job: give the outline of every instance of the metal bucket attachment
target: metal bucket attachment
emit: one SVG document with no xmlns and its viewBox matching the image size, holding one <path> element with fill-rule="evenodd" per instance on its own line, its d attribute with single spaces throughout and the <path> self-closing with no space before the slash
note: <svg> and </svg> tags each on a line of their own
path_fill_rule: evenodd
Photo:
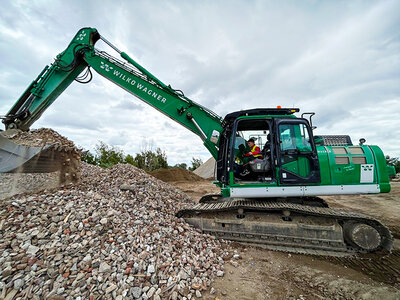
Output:
<svg viewBox="0 0 400 300">
<path fill-rule="evenodd" d="M 0 173 L 44 173 L 57 171 L 61 169 L 65 163 L 65 154 L 57 150 L 57 144 L 48 145 L 41 147 L 30 147 L 17 144 L 0 134 Z"/>
</svg>

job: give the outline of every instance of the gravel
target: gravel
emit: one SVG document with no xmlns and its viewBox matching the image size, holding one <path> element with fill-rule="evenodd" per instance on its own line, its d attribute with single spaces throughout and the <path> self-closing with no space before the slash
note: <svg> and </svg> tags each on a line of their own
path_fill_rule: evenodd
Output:
<svg viewBox="0 0 400 300">
<path fill-rule="evenodd" d="M 49 173 L 0 173 L 0 201 L 18 194 L 25 193 L 33 193 L 42 191 L 46 190 L 55 189 L 59 187 L 59 171 L 55 172 Z"/>
<path fill-rule="evenodd" d="M 0 203 L 0 284 L 5 297 L 33 299 L 86 299 L 92 298 L 123 299 L 194 299 L 210 288 L 214 278 L 224 274 L 224 257 L 228 255 L 229 246 L 224 242 L 202 233 L 174 215 L 179 210 L 195 204 L 186 195 L 167 184 L 130 165 L 119 165 L 105 169 L 82 163 L 81 170 L 82 175 L 78 184 L 65 186 L 55 191 L 21 195 L 8 198 Z M 129 190 L 121 190 L 121 185 L 129 186 Z"/>
<path fill-rule="evenodd" d="M 52 129 L 46 128 L 39 128 L 41 129 L 36 129 L 25 132 L 23 131 L 16 131 L 7 136 L 14 142 L 23 145 L 28 146 L 41 147 L 45 145 L 52 144 L 57 144 L 64 148 L 68 148 L 75 149 L 76 153 L 80 153 L 79 152 L 74 143 L 68 139 Z"/>
<path fill-rule="evenodd" d="M 79 169 L 81 150 L 77 148 L 73 142 L 62 136 L 54 130 L 46 128 L 42 128 L 25 132 L 18 130 L 13 130 L 1 132 L 13 142 L 21 145 L 37 147 L 42 147 L 46 145 L 52 145 L 50 148 L 53 154 L 63 154 L 61 155 L 55 155 L 45 154 L 51 157 L 59 157 L 52 163 L 55 165 L 63 163 L 60 170 L 50 173 L 0 173 L 0 200 L 8 198 L 21 193 L 34 193 L 46 190 L 52 190 L 57 188 L 62 184 L 67 184 L 71 182 L 75 182 L 79 177 Z M 39 167 L 45 165 L 38 162 Z"/>
</svg>

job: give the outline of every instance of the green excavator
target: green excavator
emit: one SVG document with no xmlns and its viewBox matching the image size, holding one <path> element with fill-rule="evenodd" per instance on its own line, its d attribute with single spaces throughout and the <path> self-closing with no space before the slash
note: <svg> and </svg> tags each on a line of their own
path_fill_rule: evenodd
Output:
<svg viewBox="0 0 400 300">
<path fill-rule="evenodd" d="M 92 77 L 92 69 L 98 73 L 164 114 L 199 136 L 216 161 L 216 183 L 221 189 L 221 193 L 205 195 L 194 207 L 179 211 L 176 216 L 184 218 L 187 222 L 216 237 L 236 241 L 261 244 L 270 249 L 316 254 L 337 255 L 359 253 L 385 253 L 392 250 L 393 240 L 389 229 L 376 219 L 362 214 L 332 209 L 318 196 L 381 193 L 390 192 L 389 173 L 393 170 L 386 163 L 384 154 L 378 146 L 365 144 L 363 139 L 354 146 L 349 136 L 314 136 L 311 117 L 315 113 L 304 113 L 298 118 L 298 108 L 259 108 L 229 113 L 223 118 L 185 96 L 183 92 L 163 83 L 125 53 L 120 51 L 93 28 L 81 28 L 63 52 L 58 55 L 50 67 L 46 66 L 3 118 L 5 131 L 0 132 L 0 172 L 48 172 L 60 169 L 65 164 L 66 154 L 50 144 L 39 148 L 17 145 L 9 139 L 10 133 L 19 130 L 26 131 L 73 81 L 88 82 Z M 120 54 L 120 58 L 114 57 L 94 47 L 100 39 Z M 253 156 L 247 142 L 251 138 L 259 149 L 258 154 Z"/>
</svg>

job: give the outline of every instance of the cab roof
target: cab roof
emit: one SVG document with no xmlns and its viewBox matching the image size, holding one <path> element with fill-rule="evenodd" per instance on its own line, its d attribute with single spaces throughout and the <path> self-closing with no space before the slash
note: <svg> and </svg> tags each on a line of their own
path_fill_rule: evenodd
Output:
<svg viewBox="0 0 400 300">
<path fill-rule="evenodd" d="M 223 127 L 225 127 L 230 124 L 231 124 L 238 118 L 244 116 L 270 115 L 291 115 L 295 113 L 295 112 L 299 112 L 301 110 L 298 108 L 255 108 L 257 109 L 242 110 L 230 113 L 226 115 L 223 121 Z"/>
</svg>

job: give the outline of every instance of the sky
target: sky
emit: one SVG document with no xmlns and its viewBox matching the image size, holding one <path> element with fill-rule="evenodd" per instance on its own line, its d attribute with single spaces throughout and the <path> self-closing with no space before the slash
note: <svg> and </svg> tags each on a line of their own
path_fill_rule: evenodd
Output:
<svg viewBox="0 0 400 300">
<path fill-rule="evenodd" d="M 317 126 L 313 134 L 348 134 L 356 144 L 360 138 L 365 138 L 368 144 L 379 145 L 386 154 L 400 158 L 400 1 L 124 1 L 12 1 L 0 0 L 0 115 L 5 115 L 15 102 L 45 66 L 51 64 L 58 53 L 64 50 L 81 27 L 94 27 L 108 40 L 133 58 L 163 82 L 183 91 L 185 95 L 223 117 L 229 112 L 260 107 L 298 107 L 303 112 L 314 112 L 313 125 Z M 51 127 L 81 147 L 92 151 L 100 141 L 119 148 L 127 154 L 136 154 L 147 147 L 160 148 L 165 151 L 170 165 L 184 162 L 189 165 L 193 157 L 206 160 L 211 156 L 197 136 L 93 71 L 95 76 L 89 84 L 72 83 L 31 128 Z M 118 57 L 117 53 L 101 41 L 95 47 Z"/>
</svg>

